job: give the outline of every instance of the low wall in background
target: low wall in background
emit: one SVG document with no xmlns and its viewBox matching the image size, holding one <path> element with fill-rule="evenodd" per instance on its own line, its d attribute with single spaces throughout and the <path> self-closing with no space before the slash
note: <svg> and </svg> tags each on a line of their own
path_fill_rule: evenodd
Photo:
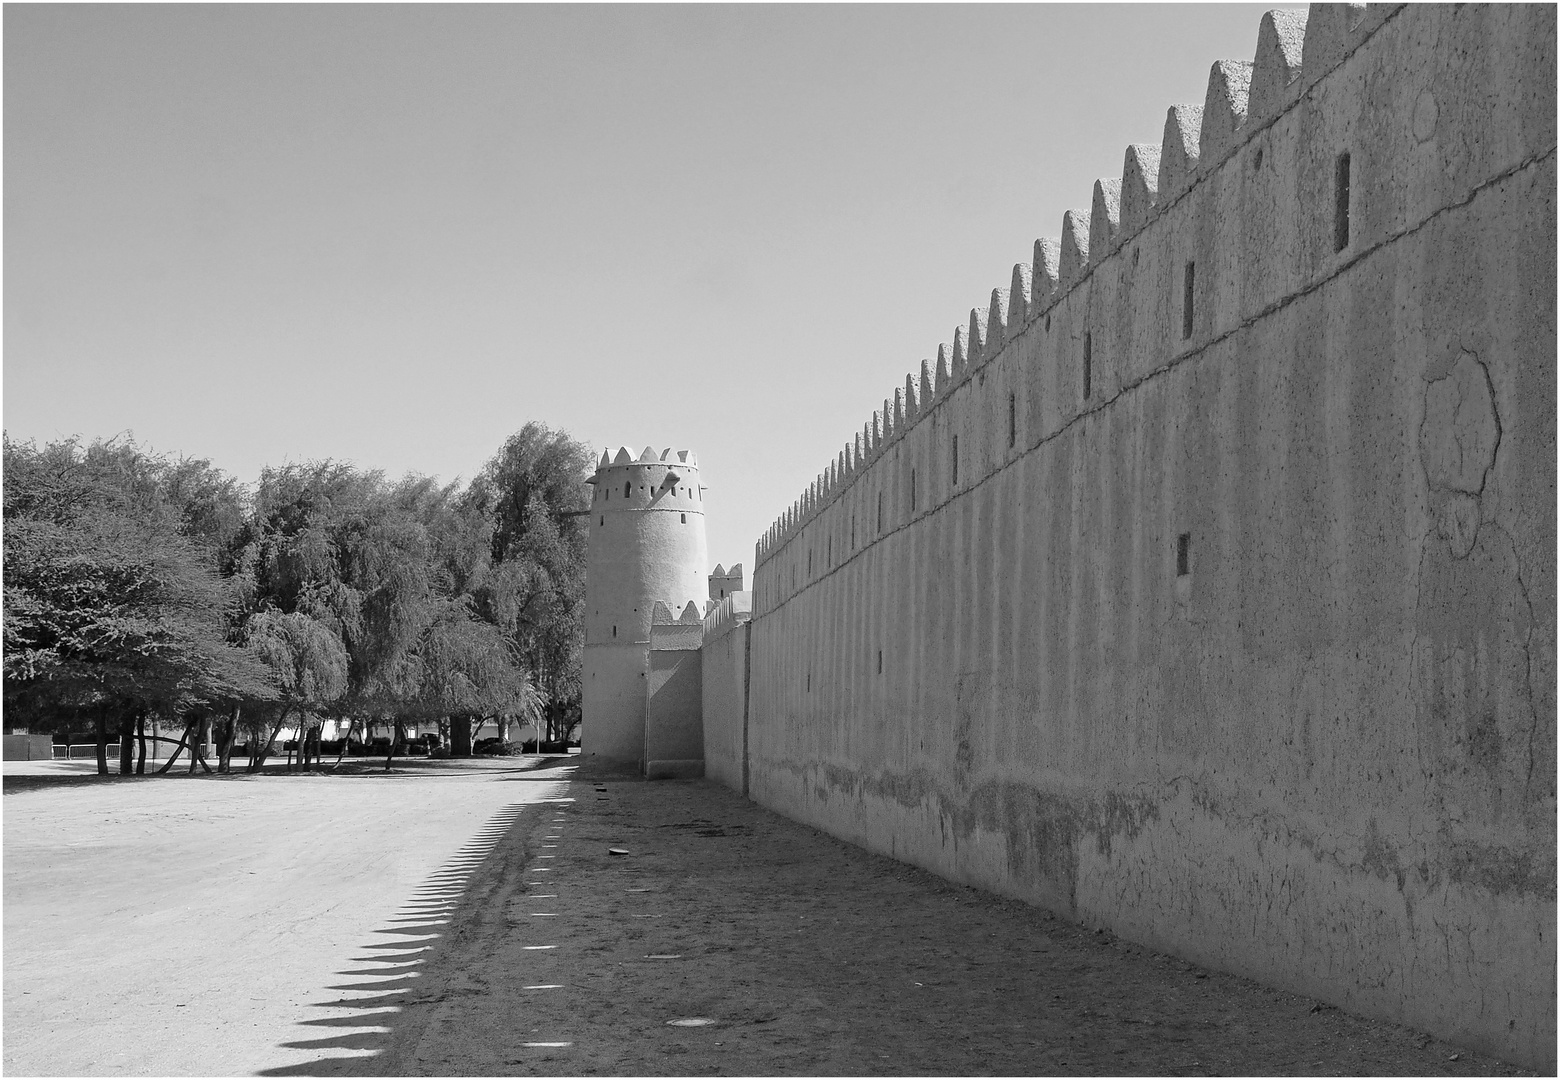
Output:
<svg viewBox="0 0 1560 1080">
<path fill-rule="evenodd" d="M 658 602 L 654 608 L 647 661 L 643 735 L 644 773 L 647 779 L 702 777 L 703 773 L 702 662 L 702 622 L 691 602 L 680 619 L 672 614 L 665 604 Z"/>
<path fill-rule="evenodd" d="M 1161 145 L 1129 147 L 1121 176 L 1097 183 L 1091 209 L 1075 211 L 937 356 L 909 379 L 758 544 L 744 728 L 729 675 L 706 676 L 709 771 L 735 787 L 744 730 L 749 793 L 760 803 L 862 845 L 1200 962 L 1423 1029 L 1540 1070 L 1556 1066 L 1555 8 L 1316 5 L 1263 18 L 1255 62 L 1216 63 L 1203 105 L 1171 108 Z"/>
<path fill-rule="evenodd" d="M 3 735 L 3 760 L 53 760 L 52 736 L 47 734 L 36 735 L 30 734 Z"/>
</svg>

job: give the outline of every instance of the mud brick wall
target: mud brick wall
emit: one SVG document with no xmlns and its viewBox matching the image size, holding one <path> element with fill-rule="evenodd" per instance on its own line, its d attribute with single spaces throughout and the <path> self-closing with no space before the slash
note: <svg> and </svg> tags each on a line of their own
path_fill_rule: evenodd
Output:
<svg viewBox="0 0 1560 1080">
<path fill-rule="evenodd" d="M 1120 177 L 1105 179 L 953 338 L 906 380 L 756 547 L 746 770 L 755 800 L 848 840 L 966 882 L 1045 905 L 1154 947 L 1424 1029 L 1537 1068 L 1555 1067 L 1555 407 L 1555 8 L 1316 5 L 1263 17 L 1254 60 L 1215 63 L 1204 102 L 1171 107 L 1160 144 L 1128 147 Z"/>
<path fill-rule="evenodd" d="M 706 613 L 703 624 L 702 669 L 702 701 L 704 728 L 703 751 L 706 776 L 744 794 L 748 793 L 744 764 L 747 758 L 748 681 L 748 662 L 751 622 L 751 592 L 730 592 Z"/>
</svg>

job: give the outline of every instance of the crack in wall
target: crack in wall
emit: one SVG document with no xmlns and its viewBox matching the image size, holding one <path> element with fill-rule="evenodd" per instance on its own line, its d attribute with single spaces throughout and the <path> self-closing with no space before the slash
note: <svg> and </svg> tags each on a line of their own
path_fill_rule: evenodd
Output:
<svg viewBox="0 0 1560 1080">
<path fill-rule="evenodd" d="M 1524 788 L 1524 798 L 1531 798 L 1531 788 L 1537 752 L 1536 740 L 1540 725 L 1537 703 L 1537 696 L 1533 683 L 1532 638 L 1539 626 L 1527 584 L 1523 577 L 1521 557 L 1514 538 L 1506 528 L 1497 521 L 1493 520 L 1488 523 L 1489 527 L 1503 536 L 1510 548 L 1513 567 L 1513 574 L 1528 615 L 1526 632 L 1523 638 L 1524 675 L 1523 682 L 1527 700 L 1530 720 L 1528 735 L 1528 760 Z"/>
<path fill-rule="evenodd" d="M 1503 436 L 1496 391 L 1487 364 L 1475 353 L 1463 348 L 1450 365 L 1433 367 L 1425 373 L 1424 405 L 1417 437 L 1421 469 L 1438 533 L 1447 541 L 1453 559 L 1466 559 L 1475 547 L 1483 513 L 1482 496 L 1495 467 Z"/>
</svg>

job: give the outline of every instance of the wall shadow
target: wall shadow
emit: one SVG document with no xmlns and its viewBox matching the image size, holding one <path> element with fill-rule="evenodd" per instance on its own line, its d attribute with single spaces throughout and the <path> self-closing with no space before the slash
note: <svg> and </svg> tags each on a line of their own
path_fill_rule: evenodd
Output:
<svg viewBox="0 0 1560 1080">
<path fill-rule="evenodd" d="M 332 995 L 308 1004 L 330 1014 L 299 1022 L 309 1035 L 277 1044 L 284 1048 L 317 1054 L 311 1060 L 259 1071 L 264 1076 L 378 1075 L 383 1059 L 391 1044 L 395 1026 L 407 1006 L 440 999 L 437 988 L 421 986 L 424 971 L 469 892 L 479 869 L 519 824 L 526 809 L 553 806 L 554 800 L 513 803 L 500 809 L 445 863 L 427 879 L 381 928 L 374 930 L 338 974 L 343 980 L 322 988 Z M 554 777 L 551 783 L 566 784 L 566 778 Z"/>
</svg>

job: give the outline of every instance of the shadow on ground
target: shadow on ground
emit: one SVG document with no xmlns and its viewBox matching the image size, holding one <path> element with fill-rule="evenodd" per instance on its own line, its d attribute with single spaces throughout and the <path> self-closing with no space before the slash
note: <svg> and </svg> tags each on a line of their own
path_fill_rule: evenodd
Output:
<svg viewBox="0 0 1560 1080">
<path fill-rule="evenodd" d="M 319 1054 L 307 1062 L 264 1070 L 259 1076 L 375 1075 L 380 1071 L 380 1060 L 394 1043 L 406 1006 L 441 1001 L 450 987 L 423 985 L 428 965 L 449 935 L 461 933 L 462 916 L 479 917 L 480 899 L 483 884 L 496 875 L 484 873 L 487 864 L 525 856 L 522 844 L 505 842 L 523 828 L 527 809 L 538 812 L 568 798 L 513 803 L 496 812 L 460 850 L 428 878 L 384 926 L 372 932 L 340 974 L 344 981 L 322 988 L 339 996 L 310 1002 L 309 1006 L 339 1014 L 301 1021 L 311 1036 L 280 1043 L 286 1048 Z M 549 778 L 530 776 L 507 777 L 562 785 L 568 778 L 555 775 Z"/>
</svg>

